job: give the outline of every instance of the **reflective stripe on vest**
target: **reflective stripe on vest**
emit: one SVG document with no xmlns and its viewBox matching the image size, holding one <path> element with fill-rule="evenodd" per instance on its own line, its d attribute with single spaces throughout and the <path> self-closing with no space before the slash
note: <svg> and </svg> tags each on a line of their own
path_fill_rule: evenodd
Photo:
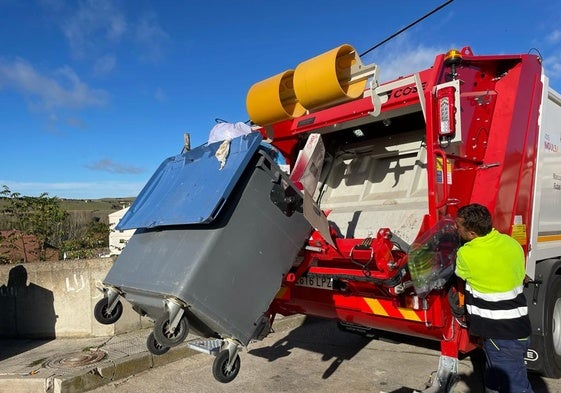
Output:
<svg viewBox="0 0 561 393">
<path fill-rule="evenodd" d="M 513 319 L 528 315 L 528 309 L 526 306 L 507 310 L 492 310 L 480 308 L 476 306 L 472 305 L 466 305 L 467 311 L 472 315 L 476 315 L 484 318 L 496 320 Z"/>
<path fill-rule="evenodd" d="M 523 292 L 523 284 L 509 291 L 501 292 L 488 293 L 484 293 L 474 290 L 467 282 L 465 288 L 465 289 L 471 293 L 474 298 L 478 298 L 487 301 L 494 302 L 499 301 L 510 300 L 514 299 Z"/>
</svg>

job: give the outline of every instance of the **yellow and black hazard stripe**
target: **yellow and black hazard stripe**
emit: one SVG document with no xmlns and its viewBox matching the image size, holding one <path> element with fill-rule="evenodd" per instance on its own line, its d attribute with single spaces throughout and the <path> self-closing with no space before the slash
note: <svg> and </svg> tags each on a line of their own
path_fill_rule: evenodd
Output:
<svg viewBox="0 0 561 393">
<path fill-rule="evenodd" d="M 333 294 L 330 298 L 330 303 L 336 308 L 351 310 L 383 317 L 387 317 L 417 322 L 426 322 L 426 314 L 424 310 L 420 309 L 419 310 L 405 307 L 398 307 L 392 300 L 342 295 L 340 294 Z M 278 300 L 284 300 L 289 301 L 291 298 L 291 292 L 289 288 L 285 287 L 281 287 L 275 297 Z M 315 300 L 322 304 L 320 299 Z M 314 299 L 307 299 L 314 302 Z"/>
<path fill-rule="evenodd" d="M 363 298 L 363 299 L 373 314 L 377 315 L 390 317 L 420 322 L 424 322 L 424 310 L 414 310 L 409 308 L 397 307 L 390 301 L 378 299 L 367 298 Z"/>
</svg>

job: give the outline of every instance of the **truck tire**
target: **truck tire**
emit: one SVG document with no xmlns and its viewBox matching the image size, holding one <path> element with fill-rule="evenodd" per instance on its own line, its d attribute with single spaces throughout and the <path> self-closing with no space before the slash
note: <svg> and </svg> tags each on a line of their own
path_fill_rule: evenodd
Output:
<svg viewBox="0 0 561 393">
<path fill-rule="evenodd" d="M 543 375 L 550 378 L 557 378 L 561 377 L 561 275 L 553 275 L 547 290 L 547 296 L 544 309 L 545 321 L 543 347 L 537 349 L 538 353 L 543 357 Z"/>
</svg>

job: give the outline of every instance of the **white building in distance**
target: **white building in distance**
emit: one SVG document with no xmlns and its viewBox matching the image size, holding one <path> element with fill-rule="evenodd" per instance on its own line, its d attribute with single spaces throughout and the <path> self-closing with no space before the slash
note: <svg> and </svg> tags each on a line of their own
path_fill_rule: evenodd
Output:
<svg viewBox="0 0 561 393">
<path fill-rule="evenodd" d="M 119 255 L 135 231 L 135 229 L 126 230 L 122 231 L 116 230 L 115 227 L 119 222 L 126 212 L 128 211 L 129 207 L 124 208 L 108 215 L 108 219 L 110 227 L 109 240 L 109 252 L 110 256 Z"/>
</svg>

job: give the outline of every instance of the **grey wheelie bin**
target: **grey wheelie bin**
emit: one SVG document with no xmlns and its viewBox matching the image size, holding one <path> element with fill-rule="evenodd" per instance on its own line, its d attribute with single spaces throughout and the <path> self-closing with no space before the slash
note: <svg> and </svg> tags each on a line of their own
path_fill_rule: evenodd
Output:
<svg viewBox="0 0 561 393">
<path fill-rule="evenodd" d="M 120 307 L 119 298 L 128 301 L 139 314 L 146 315 L 155 321 L 152 340 L 161 346 L 170 347 L 183 342 L 190 328 L 198 336 L 215 339 L 201 345 L 222 361 L 213 370 L 218 381 L 229 382 L 237 373 L 239 365 L 238 349 L 269 330 L 269 319 L 265 314 L 280 286 L 283 276 L 287 273 L 311 232 L 311 226 L 303 215 L 301 193 L 281 170 L 262 144 L 260 134 L 253 133 L 230 140 L 229 152 L 223 169 L 214 154 L 222 147 L 220 142 L 202 146 L 165 160 L 148 182 L 116 229 L 137 229 L 103 281 L 104 298 L 96 308 L 96 319 L 103 323 L 113 323 Z"/>
</svg>

